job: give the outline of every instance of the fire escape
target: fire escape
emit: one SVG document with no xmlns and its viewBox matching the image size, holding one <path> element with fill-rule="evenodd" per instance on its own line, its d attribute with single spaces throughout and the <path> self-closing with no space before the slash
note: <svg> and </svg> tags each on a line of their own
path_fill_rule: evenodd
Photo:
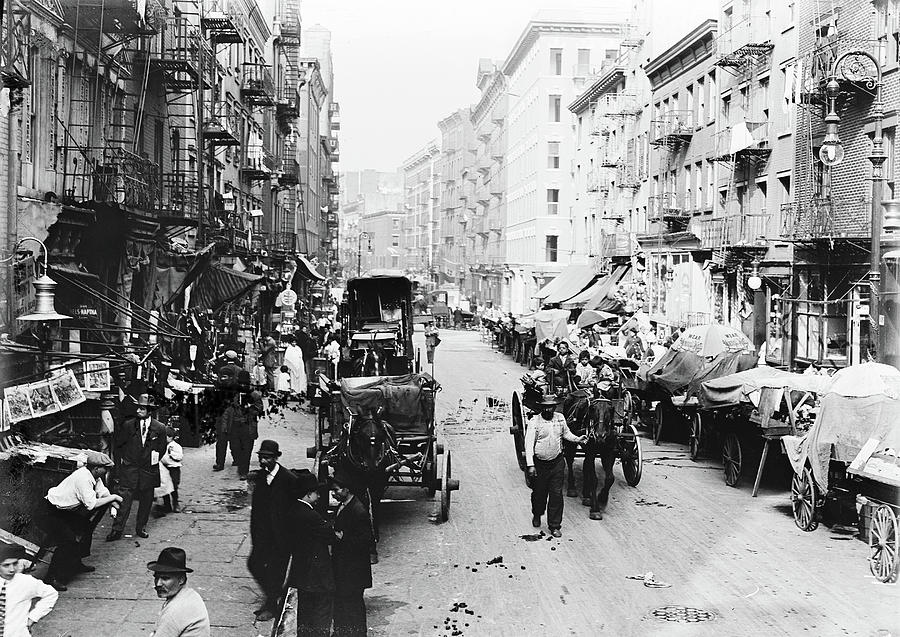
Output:
<svg viewBox="0 0 900 637">
<path fill-rule="evenodd" d="M 142 231 L 151 237 L 156 230 L 155 219 L 159 198 L 159 165 L 142 153 L 141 133 L 145 124 L 142 106 L 147 90 L 139 82 L 144 73 L 134 52 L 145 49 L 162 24 L 162 8 L 155 3 L 148 3 L 141 14 L 136 0 L 79 0 L 61 5 L 63 12 L 62 18 L 72 26 L 76 49 L 68 60 L 57 119 L 57 148 L 63 164 L 63 202 L 89 207 L 95 202 L 118 206 L 125 210 Z"/>
</svg>

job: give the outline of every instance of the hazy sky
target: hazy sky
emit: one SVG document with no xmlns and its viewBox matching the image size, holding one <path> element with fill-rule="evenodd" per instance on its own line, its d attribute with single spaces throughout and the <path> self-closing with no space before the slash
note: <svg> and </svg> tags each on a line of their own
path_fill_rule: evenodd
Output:
<svg viewBox="0 0 900 637">
<path fill-rule="evenodd" d="M 549 6 L 554 11 L 591 10 L 591 16 L 607 3 L 619 8 L 630 3 L 623 0 L 457 0 L 440 2 L 430 0 L 301 0 L 301 16 L 304 27 L 319 23 L 331 30 L 335 73 L 335 97 L 341 108 L 341 170 L 371 168 L 388 171 L 397 169 L 405 159 L 438 134 L 437 121 L 459 108 L 474 103 L 478 97 L 475 81 L 479 58 L 504 59 L 529 20 L 541 9 Z M 613 9 L 620 15 L 623 9 Z"/>
</svg>

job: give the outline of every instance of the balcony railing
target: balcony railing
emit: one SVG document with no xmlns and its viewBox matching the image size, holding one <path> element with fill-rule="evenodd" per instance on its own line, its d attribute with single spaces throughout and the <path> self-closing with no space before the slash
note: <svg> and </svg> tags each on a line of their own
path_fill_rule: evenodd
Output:
<svg viewBox="0 0 900 637">
<path fill-rule="evenodd" d="M 610 177 L 607 170 L 600 169 L 588 173 L 586 181 L 587 191 L 590 192 L 605 192 L 609 190 L 610 186 Z"/>
<path fill-rule="evenodd" d="M 616 93 L 601 96 L 598 100 L 595 112 L 600 116 L 607 117 L 615 117 L 635 115 L 642 111 L 636 95 L 631 93 Z"/>
<path fill-rule="evenodd" d="M 240 146 L 239 128 L 236 115 L 230 110 L 224 102 L 219 102 L 213 105 L 212 114 L 204 123 L 203 128 L 203 132 L 205 140 L 214 146 Z"/>
<path fill-rule="evenodd" d="M 294 233 L 288 232 L 264 233 L 258 233 L 254 232 L 252 236 L 252 244 L 254 251 L 260 251 L 288 253 L 294 252 L 297 247 L 297 237 Z"/>
<path fill-rule="evenodd" d="M 717 161 L 728 161 L 741 162 L 751 160 L 765 160 L 771 152 L 769 141 L 770 122 L 741 122 L 716 133 L 715 140 L 715 153 L 713 159 Z"/>
<path fill-rule="evenodd" d="M 671 146 L 689 142 L 692 137 L 695 128 L 693 111 L 685 110 L 668 110 L 659 114 L 657 119 L 651 120 L 651 144 L 659 146 Z"/>
<path fill-rule="evenodd" d="M 102 165 L 97 166 L 93 178 L 93 197 L 95 201 L 117 204 L 149 212 L 155 213 L 158 208 L 160 196 L 159 167 L 149 160 L 120 148 L 112 148 L 105 151 Z"/>
<path fill-rule="evenodd" d="M 747 214 L 735 213 L 719 217 L 707 218 L 699 220 L 700 247 L 706 249 L 712 249 L 724 247 L 740 248 L 763 247 L 767 246 L 767 238 L 770 234 L 770 216 L 765 210 L 759 213 Z"/>
<path fill-rule="evenodd" d="M 280 163 L 279 186 L 292 186 L 300 183 L 300 168 L 298 162 L 293 159 L 281 159 Z"/>
<path fill-rule="evenodd" d="M 691 212 L 687 207 L 691 202 L 685 202 L 683 195 L 675 192 L 665 192 L 660 194 L 648 197 L 648 216 L 650 221 L 664 222 L 669 223 L 685 223 L 691 218 Z"/>
<path fill-rule="evenodd" d="M 771 37 L 770 16 L 763 14 L 755 15 L 747 14 L 741 18 L 737 18 L 730 28 L 723 32 L 715 41 L 716 55 L 716 65 L 725 68 L 738 68 L 768 54 L 773 48 Z"/>
<path fill-rule="evenodd" d="M 275 169 L 276 165 L 274 155 L 266 148 L 262 145 L 251 145 L 247 147 L 242 166 L 240 170 L 242 178 L 250 180 L 262 180 L 270 178 Z"/>
<path fill-rule="evenodd" d="M 242 67 L 240 92 L 242 100 L 250 106 L 274 106 L 276 102 L 276 94 L 275 85 L 270 72 L 268 66 L 260 64 L 244 63 Z"/>
<path fill-rule="evenodd" d="M 600 250 L 600 256 L 605 258 L 631 256 L 632 252 L 631 237 L 629 233 L 625 232 L 603 234 L 601 235 Z"/>
<path fill-rule="evenodd" d="M 105 0 L 105 2 L 86 2 L 75 0 L 64 0 L 60 3 L 65 19 L 71 24 L 78 24 L 85 34 L 101 32 L 118 36 L 136 34 L 150 34 L 155 33 L 159 25 L 155 17 L 156 13 L 150 9 L 158 6 L 158 2 L 143 3 L 136 0 Z M 145 16 L 149 13 L 150 19 L 145 22 Z M 51 6 L 50 9 L 55 12 L 56 8 Z"/>
<path fill-rule="evenodd" d="M 639 188 L 641 181 L 636 167 L 626 164 L 622 164 L 617 167 L 615 177 L 617 188 Z"/>
<path fill-rule="evenodd" d="M 291 85 L 285 84 L 279 91 L 276 107 L 276 116 L 280 124 L 288 124 L 293 120 L 299 118 L 299 97 L 296 85 Z"/>
<path fill-rule="evenodd" d="M 162 175 L 162 195 L 160 205 L 160 215 L 168 218 L 197 221 L 199 208 L 199 200 L 198 196 L 199 188 L 196 178 L 192 173 L 182 173 L 170 173 Z"/>
<path fill-rule="evenodd" d="M 797 241 L 827 239 L 869 239 L 871 235 L 871 202 L 861 197 L 853 198 L 817 197 L 804 204 L 799 204 L 789 237 Z"/>
</svg>

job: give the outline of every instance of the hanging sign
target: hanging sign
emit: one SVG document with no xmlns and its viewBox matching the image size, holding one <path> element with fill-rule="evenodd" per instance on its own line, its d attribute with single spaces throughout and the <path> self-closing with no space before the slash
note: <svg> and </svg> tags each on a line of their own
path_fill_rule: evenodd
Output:
<svg viewBox="0 0 900 637">
<path fill-rule="evenodd" d="M 289 288 L 280 293 L 277 299 L 277 304 L 282 307 L 293 308 L 296 303 L 298 298 L 296 292 Z"/>
</svg>

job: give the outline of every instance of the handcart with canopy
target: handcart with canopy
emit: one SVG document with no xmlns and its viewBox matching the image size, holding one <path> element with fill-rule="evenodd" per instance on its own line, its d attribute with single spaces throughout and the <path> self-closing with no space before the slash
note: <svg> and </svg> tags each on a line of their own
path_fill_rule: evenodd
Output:
<svg viewBox="0 0 900 637">
<path fill-rule="evenodd" d="M 883 582 L 896 580 L 898 570 L 898 528 L 897 515 L 900 503 L 897 455 L 900 448 L 900 369 L 877 363 L 865 363 L 840 370 L 832 379 L 821 401 L 821 409 L 811 429 L 803 437 L 785 436 L 783 441 L 795 473 L 792 483 L 791 498 L 795 524 L 804 531 L 816 530 L 826 500 L 854 500 L 859 494 L 870 498 L 868 537 L 870 548 L 870 567 L 874 575 Z"/>
</svg>

